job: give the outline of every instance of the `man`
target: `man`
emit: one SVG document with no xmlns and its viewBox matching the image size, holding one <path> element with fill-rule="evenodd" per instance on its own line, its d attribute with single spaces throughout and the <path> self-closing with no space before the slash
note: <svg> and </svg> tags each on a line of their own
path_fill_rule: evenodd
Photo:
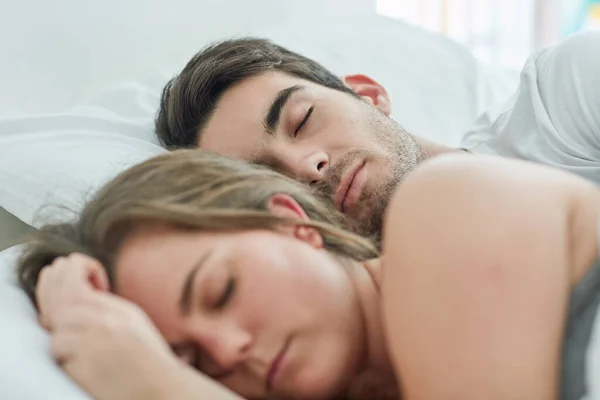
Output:
<svg viewBox="0 0 600 400">
<path fill-rule="evenodd" d="M 347 76 L 340 79 L 314 61 L 267 41 L 253 38 L 220 42 L 198 53 L 165 88 L 156 122 L 157 133 L 163 145 L 171 149 L 197 147 L 268 166 L 314 186 L 332 199 L 337 209 L 346 214 L 358 233 L 375 236 L 381 229 L 382 217 L 394 188 L 419 162 L 439 154 L 466 150 L 475 154 L 494 154 L 531 160 L 569 170 L 600 183 L 600 50 L 600 32 L 574 35 L 555 47 L 534 53 L 525 66 L 517 93 L 501 108 L 484 114 L 471 132 L 466 135 L 461 149 L 445 147 L 409 133 L 389 117 L 391 102 L 385 89 L 374 80 L 364 75 Z"/>
</svg>

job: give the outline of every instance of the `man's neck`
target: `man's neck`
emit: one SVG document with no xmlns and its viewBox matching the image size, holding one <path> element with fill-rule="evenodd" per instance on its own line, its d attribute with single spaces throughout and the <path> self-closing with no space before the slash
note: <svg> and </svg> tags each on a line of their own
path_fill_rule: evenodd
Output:
<svg viewBox="0 0 600 400">
<path fill-rule="evenodd" d="M 419 162 L 424 161 L 428 159 L 439 155 L 453 153 L 463 151 L 462 149 L 455 148 L 446 146 L 429 140 L 421 137 L 414 136 L 415 140 L 420 147 L 421 151 L 421 156 Z"/>
</svg>

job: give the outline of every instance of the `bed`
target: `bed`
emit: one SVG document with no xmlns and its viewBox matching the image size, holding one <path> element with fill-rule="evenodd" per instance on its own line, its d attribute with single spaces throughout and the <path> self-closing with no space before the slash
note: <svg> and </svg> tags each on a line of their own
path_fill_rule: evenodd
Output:
<svg viewBox="0 0 600 400">
<path fill-rule="evenodd" d="M 320 2 L 313 0 L 304 2 L 256 1 L 198 2 L 179 0 L 170 2 L 110 1 L 85 3 L 68 0 L 45 2 L 32 0 L 20 3 L 0 17 L 4 50 L 11 57 L 0 66 L 0 86 L 4 88 L 0 101 L 0 248 L 0 309 L 3 325 L 0 336 L 0 398 L 5 399 L 84 399 L 88 398 L 56 366 L 47 353 L 48 336 L 37 324 L 34 310 L 15 283 L 12 270 L 19 248 L 27 233 L 49 221 L 58 220 L 79 210 L 87 197 L 103 183 L 128 166 L 164 151 L 154 137 L 152 124 L 162 86 L 201 46 L 219 38 L 251 34 L 267 37 L 316 59 L 337 73 L 367 73 L 386 86 L 393 100 L 392 116 L 410 131 L 453 146 L 483 110 L 506 99 L 516 87 L 516 75 L 479 64 L 465 48 L 442 37 L 375 14 L 373 2 L 360 0 Z M 306 28 L 319 25 L 319 30 Z"/>
</svg>

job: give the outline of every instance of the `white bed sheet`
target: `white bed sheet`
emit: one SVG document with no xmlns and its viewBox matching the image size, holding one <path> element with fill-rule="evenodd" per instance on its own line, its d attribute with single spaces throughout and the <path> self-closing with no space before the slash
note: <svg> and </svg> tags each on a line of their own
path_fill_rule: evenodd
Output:
<svg viewBox="0 0 600 400">
<path fill-rule="evenodd" d="M 49 336 L 38 323 L 34 308 L 22 290 L 17 286 L 13 272 L 14 262 L 19 253 L 20 247 L 16 246 L 0 253 L 0 317 L 2 324 L 0 331 L 0 398 L 8 400 L 87 400 L 91 399 L 80 388 L 65 375 L 50 356 L 49 347 Z"/>
</svg>

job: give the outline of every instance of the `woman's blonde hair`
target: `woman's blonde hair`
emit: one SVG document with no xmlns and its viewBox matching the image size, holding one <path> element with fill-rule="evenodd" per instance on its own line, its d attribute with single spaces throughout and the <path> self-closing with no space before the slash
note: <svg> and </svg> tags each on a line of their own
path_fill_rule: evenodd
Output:
<svg viewBox="0 0 600 400">
<path fill-rule="evenodd" d="M 217 231 L 247 229 L 272 229 L 283 224 L 299 224 L 314 227 L 322 234 L 325 249 L 337 255 L 356 260 L 364 260 L 377 256 L 378 252 L 372 242 L 345 230 L 344 217 L 333 208 L 330 201 L 321 197 L 309 187 L 266 168 L 201 150 L 179 150 L 152 158 L 125 171 L 103 187 L 87 204 L 78 218 L 73 222 L 49 225 L 36 232 L 26 248 L 17 267 L 19 282 L 31 299 L 35 302 L 35 290 L 41 269 L 58 257 L 77 252 L 91 256 L 101 262 L 106 269 L 110 279 L 114 281 L 114 261 L 124 240 L 136 230 L 148 224 L 166 224 L 179 229 Z M 289 195 L 297 201 L 309 217 L 310 221 L 282 219 L 267 210 L 269 199 L 277 193 Z"/>
</svg>

